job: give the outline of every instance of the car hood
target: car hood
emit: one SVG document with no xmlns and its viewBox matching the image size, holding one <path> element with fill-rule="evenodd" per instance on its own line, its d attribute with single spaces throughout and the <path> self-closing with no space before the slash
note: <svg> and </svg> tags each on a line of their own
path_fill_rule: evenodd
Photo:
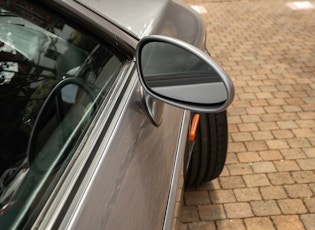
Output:
<svg viewBox="0 0 315 230">
<path fill-rule="evenodd" d="M 81 4 L 93 11 L 132 34 L 139 39 L 152 34 L 160 34 L 177 38 L 199 47 L 204 47 L 205 33 L 205 27 L 199 15 L 191 8 L 184 5 L 179 0 L 76 0 Z"/>
<path fill-rule="evenodd" d="M 128 30 L 135 35 L 140 38 L 150 34 L 153 28 L 155 28 L 161 18 L 166 11 L 166 7 L 170 1 L 168 0 L 131 0 L 121 0 L 117 1 L 109 0 L 78 0 L 78 2 L 82 4 L 86 7 L 103 16 L 110 19 L 121 26 Z"/>
</svg>

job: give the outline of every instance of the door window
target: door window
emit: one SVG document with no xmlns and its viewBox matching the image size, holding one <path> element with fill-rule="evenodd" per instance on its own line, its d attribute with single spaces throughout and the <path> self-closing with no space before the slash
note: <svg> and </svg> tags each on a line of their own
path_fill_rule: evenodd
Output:
<svg viewBox="0 0 315 230">
<path fill-rule="evenodd" d="M 101 104 L 106 97 L 124 63 L 124 58 L 119 55 L 108 45 L 99 42 L 70 24 L 61 17 L 31 3 L 17 0 L 0 2 L 0 141 L 0 229 L 19 228 L 27 226 L 32 223 L 39 213 L 67 164 L 80 144 Z"/>
</svg>

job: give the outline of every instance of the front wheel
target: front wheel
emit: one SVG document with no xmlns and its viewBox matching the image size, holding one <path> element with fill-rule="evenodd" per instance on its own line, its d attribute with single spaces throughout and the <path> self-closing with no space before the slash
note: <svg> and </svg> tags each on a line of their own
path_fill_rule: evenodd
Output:
<svg viewBox="0 0 315 230">
<path fill-rule="evenodd" d="M 190 152 L 191 155 L 188 164 L 189 164 L 185 175 L 185 186 L 188 187 L 197 185 L 204 182 L 210 181 L 218 177 L 222 171 L 224 166 L 227 154 L 228 136 L 228 131 L 227 118 L 226 111 L 218 113 L 208 114 L 204 113 L 200 115 L 199 127 L 195 138 L 195 142 L 192 150 L 187 149 L 186 151 Z"/>
</svg>

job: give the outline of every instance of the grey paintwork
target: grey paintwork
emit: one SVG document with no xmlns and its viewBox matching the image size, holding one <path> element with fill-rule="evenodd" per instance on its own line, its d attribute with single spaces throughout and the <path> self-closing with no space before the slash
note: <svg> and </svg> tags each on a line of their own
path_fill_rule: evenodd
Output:
<svg viewBox="0 0 315 230">
<path fill-rule="evenodd" d="M 179 38 L 182 40 L 194 45 L 201 46 L 204 38 L 204 33 L 205 33 L 202 21 L 195 11 L 176 0 L 145 0 L 147 1 L 139 0 L 122 0 L 118 1 L 106 0 L 76 0 L 81 4 L 92 11 L 98 14 L 124 29 L 135 37 L 139 39 L 152 34 L 160 34 Z"/>
<path fill-rule="evenodd" d="M 162 229 L 167 202 L 168 194 L 171 182 L 171 176 L 173 172 L 176 149 L 179 138 L 181 119 L 177 118 L 182 116 L 183 111 L 167 106 L 164 115 L 164 120 L 158 128 L 152 124 L 150 120 L 146 114 L 124 109 L 118 118 L 116 127 L 108 145 L 102 151 L 102 156 L 91 178 L 86 178 L 84 182 L 88 188 L 82 193 L 83 199 L 80 195 L 79 202 L 71 213 L 72 219 L 71 223 L 64 222 L 65 226 L 75 229 L 99 228 L 104 229 L 151 229 L 153 225 L 158 229 Z M 128 102 L 125 108 L 131 108 L 133 104 L 137 104 L 141 103 L 141 98 L 135 97 Z M 130 93 L 135 93 L 137 86 Z"/>
<path fill-rule="evenodd" d="M 99 116 L 97 121 L 89 131 L 89 135 L 78 149 L 78 153 L 69 165 L 64 176 L 53 193 L 36 222 L 33 228 L 48 229 L 153 229 L 169 229 L 174 209 L 178 179 L 185 147 L 188 125 L 189 112 L 156 101 L 154 110 L 159 110 L 157 122 L 153 122 L 148 112 L 151 103 L 146 104 L 143 90 L 138 80 L 134 62 L 129 62 L 121 73 L 109 102 Z M 85 20 L 94 25 L 92 29 L 115 35 L 117 47 L 130 52 L 126 47 L 136 48 L 137 40 L 146 35 L 154 33 L 173 36 L 200 47 L 203 47 L 204 29 L 200 20 L 195 13 L 175 1 L 139 1 L 77 1 L 89 5 L 89 9 L 68 0 L 58 1 L 54 0 L 52 4 L 63 6 L 59 9 L 70 9 L 78 20 Z M 124 31 L 120 31 L 107 20 L 122 27 Z M 90 10 L 101 14 L 92 14 Z M 153 13 L 143 14 L 144 11 Z M 143 3 L 147 8 L 143 9 Z M 88 157 L 92 154 L 93 158 Z"/>
<path fill-rule="evenodd" d="M 78 0 L 78 2 L 84 5 L 94 11 L 105 17 L 110 19 L 130 31 L 134 34 L 140 38 L 147 35 L 151 34 L 152 30 L 156 29 L 157 26 L 163 18 L 163 16 L 166 12 L 166 9 L 169 3 L 169 0 L 150 1 L 136 0 L 133 1 L 127 0 L 114 1 L 110 0 Z"/>
</svg>

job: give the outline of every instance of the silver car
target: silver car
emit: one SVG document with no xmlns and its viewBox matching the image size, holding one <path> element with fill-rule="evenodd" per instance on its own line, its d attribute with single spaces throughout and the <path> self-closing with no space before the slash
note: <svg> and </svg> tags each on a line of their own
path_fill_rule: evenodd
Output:
<svg viewBox="0 0 315 230">
<path fill-rule="evenodd" d="M 198 15 L 188 7 L 175 0 L 40 0 L 0 0 L 0 127 L 1 131 L 0 146 L 0 229 L 171 229 L 179 183 L 182 169 L 186 186 L 192 186 L 217 178 L 221 172 L 226 158 L 228 139 L 226 109 L 233 100 L 234 88 L 230 79 L 224 71 L 209 55 L 205 47 L 205 29 Z"/>
</svg>

